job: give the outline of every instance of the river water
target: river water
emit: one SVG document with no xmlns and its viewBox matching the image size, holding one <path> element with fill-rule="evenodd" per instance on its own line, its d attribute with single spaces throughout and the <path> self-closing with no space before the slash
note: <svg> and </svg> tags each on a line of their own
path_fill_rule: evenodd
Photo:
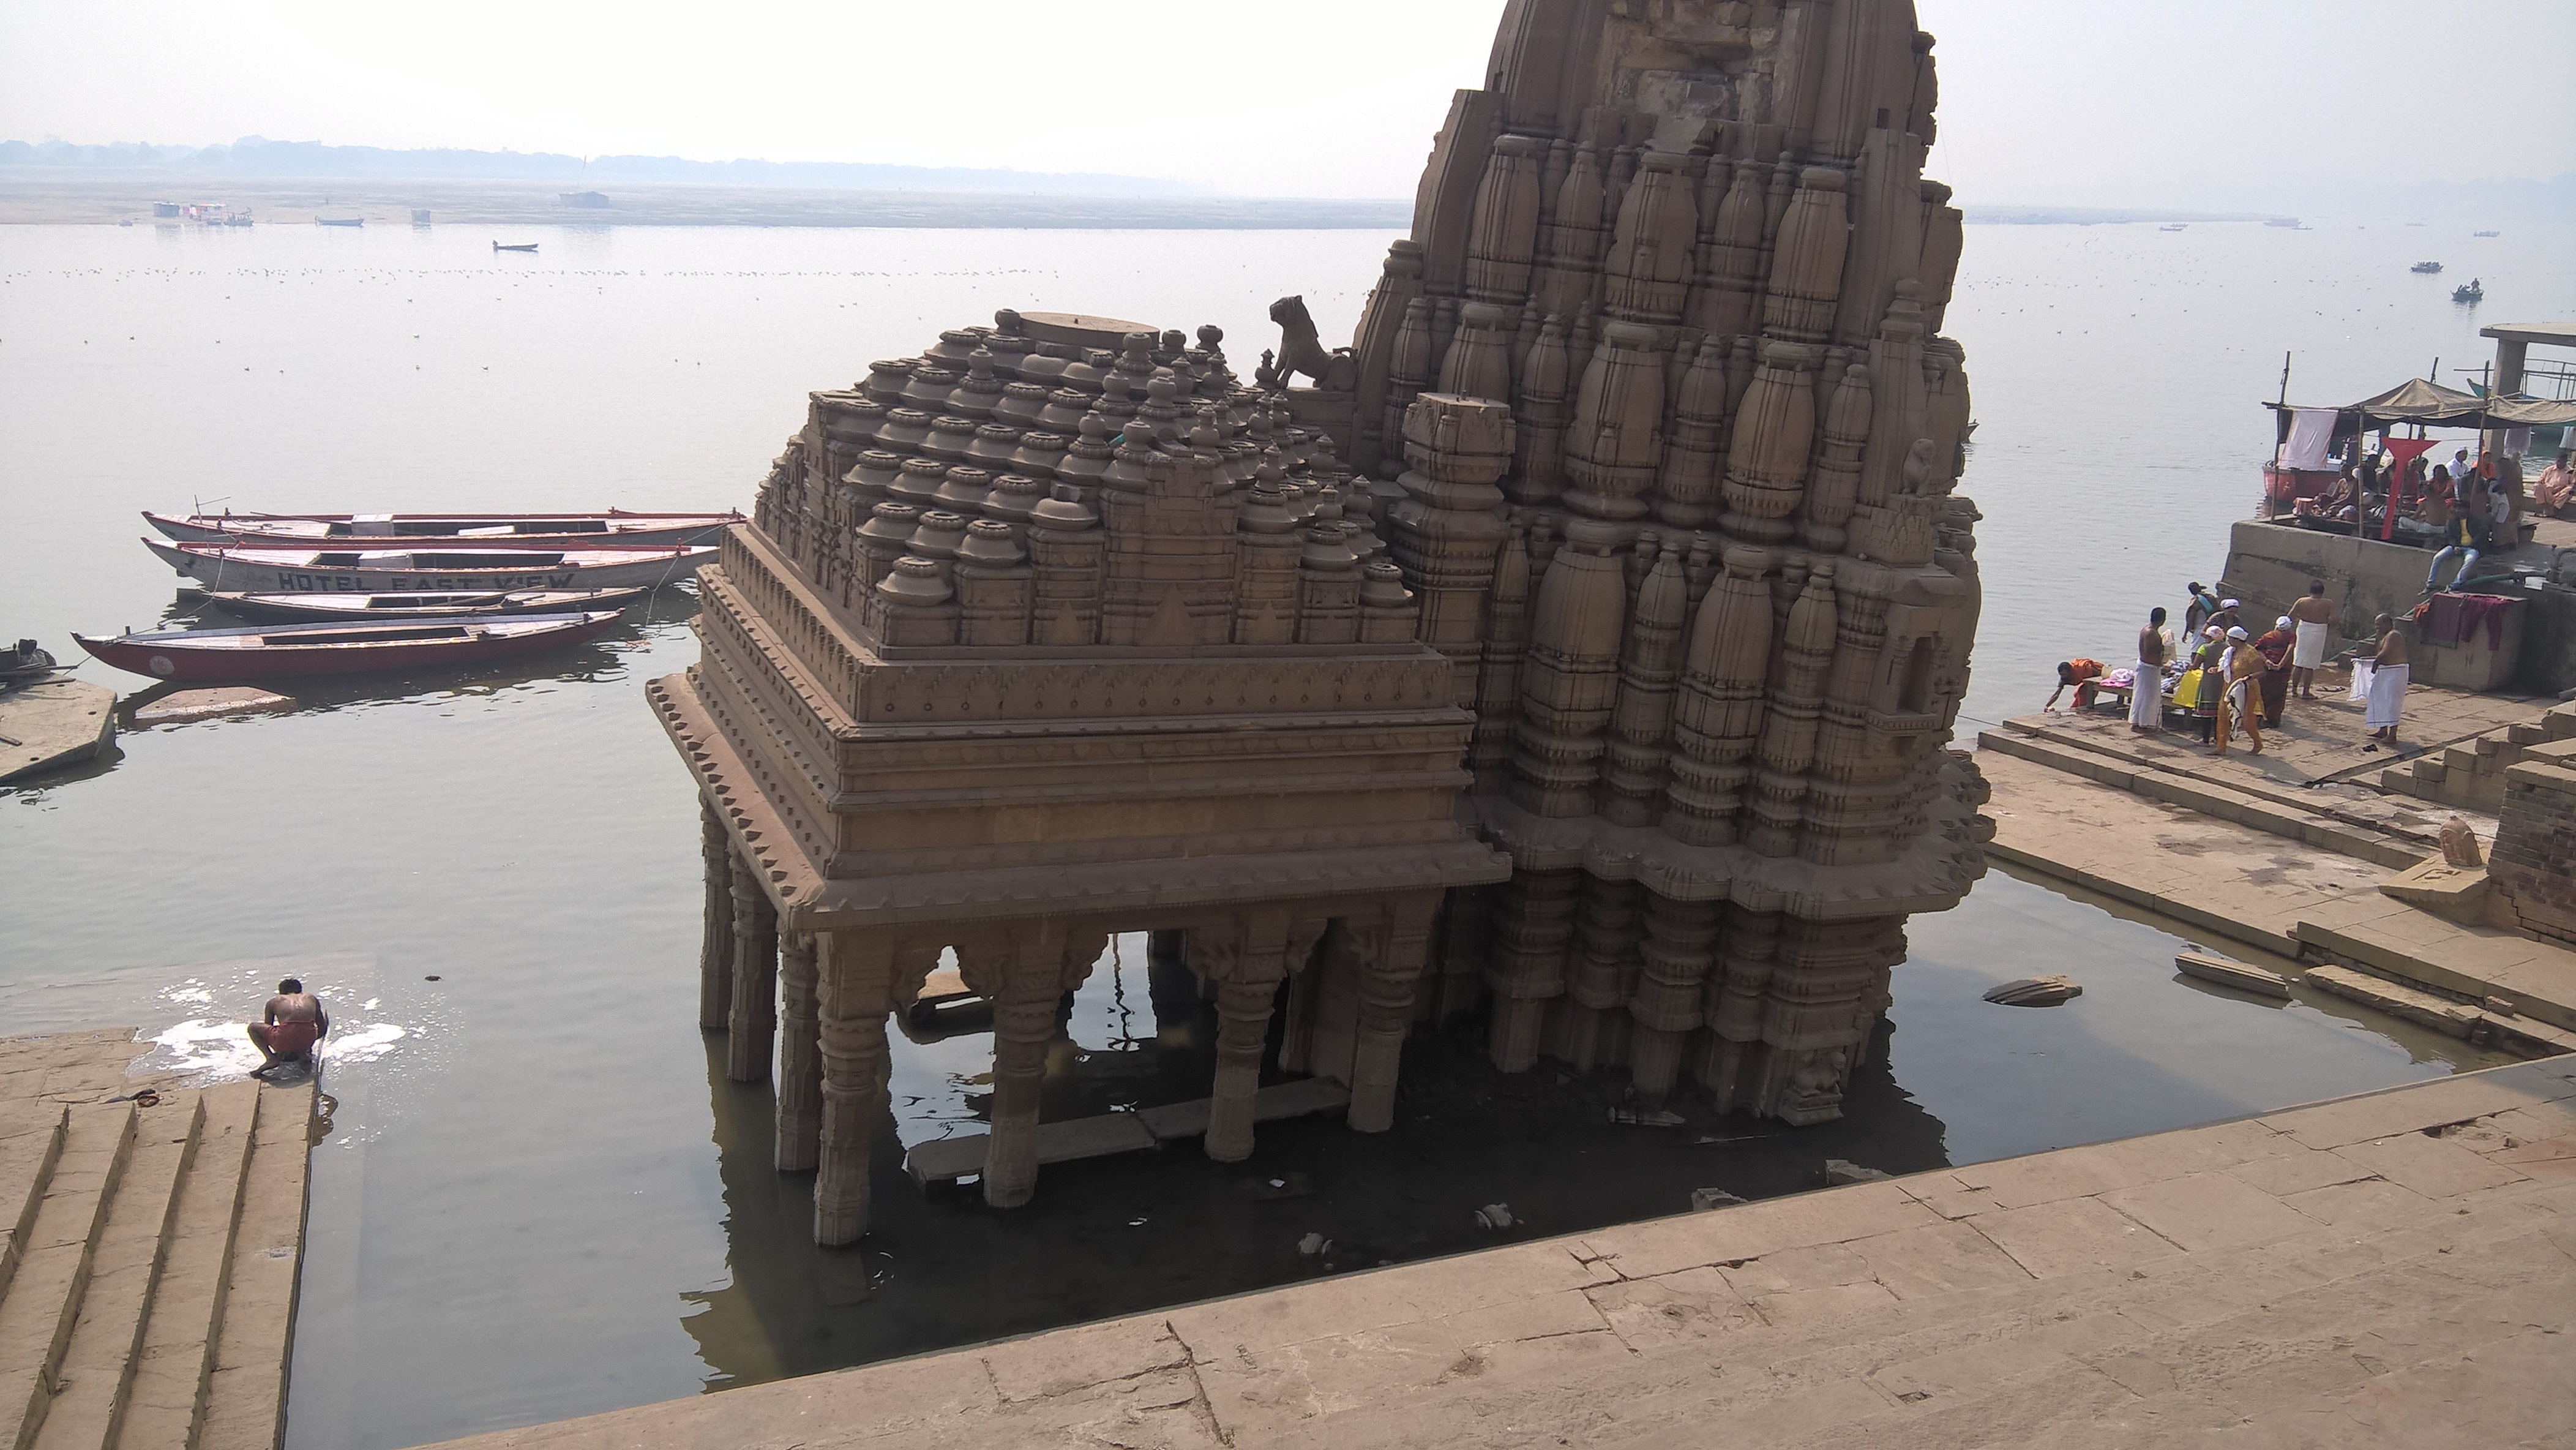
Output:
<svg viewBox="0 0 2576 1450">
<path fill-rule="evenodd" d="M 1680 1210 L 1695 1186 L 1754 1196 L 1812 1186 L 1826 1155 L 1901 1172 L 2176 1126 L 2450 1071 L 2475 1054 L 2328 999 L 2262 1005 L 2178 979 L 2158 924 L 1997 872 L 1956 912 L 1915 922 L 1882 1062 L 1864 1072 L 1845 1122 L 1796 1133 L 1687 1105 L 1679 1129 L 1611 1126 L 1617 1083 L 1493 1076 L 1468 1035 L 1417 1040 L 1398 1129 L 1363 1139 L 1326 1120 L 1267 1126 L 1251 1164 L 1219 1167 L 1190 1151 L 1048 1168 L 1035 1206 L 1009 1215 L 902 1178 L 893 1146 L 958 1130 L 982 1109 L 988 1044 L 971 1016 L 899 1041 L 872 1238 L 856 1255 L 807 1247 L 808 1183 L 769 1170 L 767 1089 L 730 1086 L 694 1023 L 699 871 L 695 801 L 638 688 L 694 658 L 685 591 L 671 590 L 620 633 L 536 667 L 309 688 L 290 712 L 141 731 L 106 765 L 0 798 L 0 1033 L 128 1021 L 161 1040 L 155 1060 L 224 1076 L 248 1065 L 230 1033 L 281 974 L 322 990 L 348 1036 L 326 1066 L 334 1125 L 318 1149 L 288 1443 L 389 1448 L 821 1369 L 1493 1242 Z M 70 652 L 69 633 L 149 625 L 171 607 L 173 577 L 135 542 L 138 509 L 720 508 L 745 504 L 804 396 L 1005 305 L 1223 325 L 1239 372 L 1269 343 L 1268 301 L 1301 290 L 1327 337 L 1348 335 L 1386 234 L 525 228 L 539 255 L 493 254 L 483 231 L 0 227 L 0 508 L 0 630 Z M 2532 228 L 2473 242 L 2461 228 L 1976 227 L 1947 329 L 1966 344 L 1980 425 L 1967 491 L 1982 504 L 1986 610 L 1964 730 L 2036 705 L 2056 657 L 2115 650 L 2144 609 L 2219 571 L 2228 523 L 2251 503 L 2283 349 L 2298 349 L 2292 401 L 2347 402 L 2423 370 L 2482 361 L 2476 314 L 2446 301 L 2454 279 L 2484 278 L 2488 319 L 2576 316 L 2576 234 Z M 1139 938 L 1119 938 L 1074 1005 L 1047 1087 L 1049 1116 L 1203 1095 L 1209 1026 L 1187 983 L 1157 978 Z M 1996 980 L 2061 969 L 2089 988 L 2068 1008 L 2016 1012 L 1977 999 Z M 1471 1215 L 1499 1201 L 1519 1222 L 1498 1236 Z"/>
</svg>

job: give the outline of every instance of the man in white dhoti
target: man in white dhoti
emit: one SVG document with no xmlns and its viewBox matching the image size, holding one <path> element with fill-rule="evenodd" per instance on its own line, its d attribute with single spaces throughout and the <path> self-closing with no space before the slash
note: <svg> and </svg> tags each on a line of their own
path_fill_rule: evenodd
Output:
<svg viewBox="0 0 2576 1450">
<path fill-rule="evenodd" d="M 2324 582 L 2312 580 L 2307 595 L 2293 604 L 2289 612 L 2296 634 L 2292 663 L 2291 688 L 2300 699 L 2313 699 L 2313 681 L 2315 672 L 2324 662 L 2332 636 L 2332 625 L 2337 613 L 2334 605 L 2326 599 Z"/>
<path fill-rule="evenodd" d="M 2366 722 L 2374 743 L 2363 748 L 2375 751 L 2381 743 L 2395 745 L 2401 716 L 2403 699 L 2411 674 L 2404 637 L 2396 630 L 2392 616 L 2382 613 L 2374 623 L 2379 636 L 2370 656 L 2373 663 L 2366 705 Z"/>
<path fill-rule="evenodd" d="M 2168 644 L 2163 629 L 2168 612 L 2159 605 L 2151 610 L 2149 622 L 2140 632 L 2130 703 L 2130 723 L 2134 733 L 2154 733 L 2161 731 L 2163 708 L 2162 672 Z"/>
</svg>

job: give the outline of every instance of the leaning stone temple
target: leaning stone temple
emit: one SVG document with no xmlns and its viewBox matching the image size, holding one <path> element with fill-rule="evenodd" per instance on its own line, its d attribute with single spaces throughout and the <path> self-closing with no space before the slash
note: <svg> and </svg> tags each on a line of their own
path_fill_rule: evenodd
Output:
<svg viewBox="0 0 2576 1450">
<path fill-rule="evenodd" d="M 702 582 L 702 662 L 649 692 L 703 792 L 708 883 L 702 1025 L 728 1034 L 733 1077 L 778 1076 L 777 1164 L 817 1170 L 815 1237 L 845 1244 L 865 1231 L 870 1147 L 886 1105 L 887 1024 L 945 952 L 994 1010 L 994 1088 L 981 1191 L 1002 1207 L 1034 1192 L 1039 1081 L 1061 1007 L 1115 931 L 1169 932 L 1214 999 L 1220 1025 L 1205 1149 L 1244 1158 L 1273 1014 L 1284 1015 L 1278 1067 L 1347 1084 L 1353 1130 L 1389 1127 L 1404 1036 L 1415 1022 L 1482 1013 L 1495 1067 L 1623 1068 L 1647 1098 L 1695 1085 L 1719 1106 L 1806 1124 L 1831 1118 L 1886 1006 L 1908 914 L 1953 906 L 1982 871 L 1982 780 L 1950 741 L 1979 607 L 1971 502 L 1956 493 L 1970 413 L 1961 348 L 1938 335 L 1961 243 L 1960 214 L 1922 168 L 1935 129 L 1932 45 L 1905 0 L 1511 0 L 1482 89 L 1458 92 L 1351 348 L 1326 350 L 1295 296 L 1272 308 L 1284 335 L 1245 385 L 1211 326 L 1191 334 L 1101 317 L 1007 310 L 810 399 L 806 418 Z"/>
</svg>

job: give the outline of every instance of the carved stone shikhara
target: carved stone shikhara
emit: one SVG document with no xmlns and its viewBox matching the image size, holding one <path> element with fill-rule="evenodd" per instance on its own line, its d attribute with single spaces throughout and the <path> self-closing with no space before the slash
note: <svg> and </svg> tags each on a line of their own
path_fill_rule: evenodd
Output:
<svg viewBox="0 0 2576 1450">
<path fill-rule="evenodd" d="M 995 1011 L 995 1094 L 983 1189 L 1000 1206 L 1034 1191 L 1037 1082 L 1057 1011 L 1114 930 L 1178 932 L 1220 1015 L 1208 1153 L 1248 1155 L 1261 1041 L 1284 983 L 1291 1065 L 1350 1084 L 1353 1128 L 1387 1127 L 1405 1025 L 1485 1006 L 1496 1066 L 1624 1067 L 1649 1097 L 1696 1080 L 1720 1105 L 1807 1124 L 1831 1118 L 1885 1008 L 1907 914 L 1953 906 L 1983 870 L 1982 780 L 1950 742 L 1978 611 L 1972 503 L 1956 494 L 1969 416 L 1962 350 L 1937 334 L 1959 251 L 1959 214 L 1920 169 L 1933 133 L 1931 43 L 1901 0 L 1511 0 L 1483 90 L 1459 92 L 1433 152 L 1410 237 L 1395 244 L 1349 349 L 1326 352 L 1296 297 L 1273 307 L 1284 341 L 1247 389 L 1226 364 L 1219 333 L 1011 310 L 810 399 L 807 418 L 701 583 L 702 663 L 649 689 L 709 805 L 705 1024 L 730 1023 L 736 1077 L 766 1074 L 769 1034 L 783 1029 L 779 1163 L 818 1165 L 816 1237 L 843 1244 L 865 1229 L 868 1144 L 885 1103 L 886 1025 L 946 948 Z"/>
</svg>

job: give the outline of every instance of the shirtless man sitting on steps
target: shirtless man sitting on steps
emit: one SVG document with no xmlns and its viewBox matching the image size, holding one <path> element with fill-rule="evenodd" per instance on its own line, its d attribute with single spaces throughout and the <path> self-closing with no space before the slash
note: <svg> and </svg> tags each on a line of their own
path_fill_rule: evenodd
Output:
<svg viewBox="0 0 2576 1450">
<path fill-rule="evenodd" d="M 277 983 L 277 994 L 266 1002 L 263 1022 L 248 1025 L 248 1034 L 266 1060 L 251 1076 L 263 1077 L 289 1060 L 303 1061 L 310 1068 L 314 1047 L 330 1028 L 327 1014 L 316 995 L 306 992 L 299 979 L 289 978 Z"/>
</svg>

